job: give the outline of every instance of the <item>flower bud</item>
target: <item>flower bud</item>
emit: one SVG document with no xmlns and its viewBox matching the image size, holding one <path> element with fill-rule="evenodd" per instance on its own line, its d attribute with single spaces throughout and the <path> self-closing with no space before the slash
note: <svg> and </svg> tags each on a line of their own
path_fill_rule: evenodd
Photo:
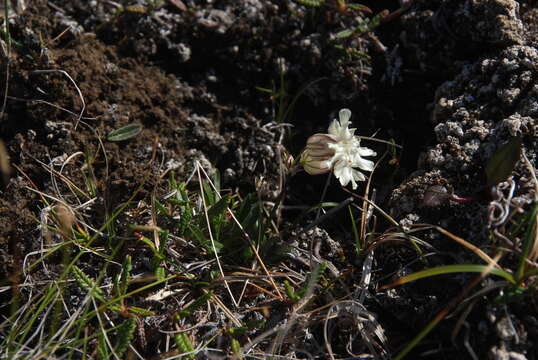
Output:
<svg viewBox="0 0 538 360">
<path fill-rule="evenodd" d="M 315 134 L 308 138 L 306 147 L 305 148 L 301 155 L 300 162 L 306 172 L 311 175 L 317 175 L 326 173 L 331 170 L 331 161 L 335 153 L 335 151 L 329 147 L 329 144 L 333 144 L 337 142 L 336 138 L 329 134 Z"/>
</svg>

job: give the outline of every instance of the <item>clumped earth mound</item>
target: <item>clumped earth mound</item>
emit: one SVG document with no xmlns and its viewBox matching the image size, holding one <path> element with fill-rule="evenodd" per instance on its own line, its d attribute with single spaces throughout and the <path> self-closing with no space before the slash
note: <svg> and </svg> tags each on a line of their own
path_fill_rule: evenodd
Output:
<svg viewBox="0 0 538 360">
<path fill-rule="evenodd" d="M 535 41 L 533 26 L 528 20 L 535 10 L 528 4 L 511 1 L 478 1 L 454 2 L 442 2 L 435 12 L 418 13 L 423 20 L 426 15 L 433 24 L 443 24 L 442 30 L 459 40 L 456 48 L 444 47 L 450 49 L 465 48 L 463 40 L 480 43 L 480 47 L 471 47 L 460 53 L 454 76 L 448 77 L 436 90 L 431 113 L 435 143 L 419 155 L 418 169 L 392 193 L 390 201 L 391 214 L 404 226 L 423 223 L 439 224 L 459 235 L 463 234 L 475 244 L 488 244 L 491 240 L 486 229 L 504 229 L 507 214 L 529 208 L 536 199 L 536 183 L 532 180 L 536 167 L 538 126 L 536 122 L 538 106 L 536 81 L 538 77 Z M 487 352 L 491 359 L 524 356 L 515 349 L 531 349 L 534 345 L 531 339 L 522 340 L 517 337 L 534 331 L 524 310 L 515 308 L 510 319 L 522 329 L 531 328 L 522 332 L 513 331 L 505 337 L 502 332 L 508 317 L 499 315 L 498 309 L 489 304 L 482 311 L 497 330 L 484 332 L 498 343 Z M 491 195 L 489 189 L 484 189 L 487 183 L 485 171 L 488 162 L 500 148 L 514 138 L 521 138 L 523 152 L 528 160 L 519 162 L 513 171 L 510 182 L 499 185 Z M 470 202 L 443 201 L 430 205 L 432 189 L 472 198 Z M 446 237 L 433 233 L 431 243 L 440 248 L 452 249 L 452 243 L 448 244 Z M 428 55 L 429 48 L 418 48 L 423 59 L 437 59 Z M 503 261 L 512 263 L 518 259 L 509 257 Z M 450 50 L 446 56 L 455 58 Z M 532 358 L 535 354 L 531 351 L 528 355 Z"/>
<path fill-rule="evenodd" d="M 536 167 L 538 143 L 538 11 L 532 1 L 468 0 L 364 1 L 367 10 L 331 1 L 150 1 L 102 2 L 34 0 L 10 19 L 10 55 L 0 58 L 1 79 L 7 79 L 0 92 L 6 101 L 0 119 L 0 136 L 9 157 L 11 172 L 2 166 L 4 176 L 0 194 L 0 237 L 1 321 L 9 318 L 12 305 L 34 296 L 31 286 L 56 281 L 76 249 L 53 253 L 42 266 L 27 268 L 30 259 L 67 241 L 65 226 L 98 234 L 94 247 L 77 261 L 79 274 L 63 290 L 65 313 L 73 313 L 92 291 L 84 275 L 101 281 L 103 291 L 94 301 L 117 296 L 114 275 L 125 271 L 125 259 L 131 255 L 133 282 L 123 290 L 133 290 L 165 274 L 177 276 L 178 281 L 135 295 L 108 312 L 111 323 L 138 329 L 131 342 L 142 358 L 177 355 L 181 352 L 164 344 L 182 330 L 197 344 L 209 343 L 220 351 L 201 350 L 197 356 L 227 356 L 256 349 L 258 356 L 274 353 L 297 358 L 339 356 L 367 353 L 382 359 L 396 353 L 470 282 L 466 276 L 425 279 L 402 287 L 383 289 L 380 285 L 417 271 L 445 264 L 479 263 L 473 252 L 428 227 L 411 246 L 408 235 L 425 223 L 441 227 L 494 255 L 494 246 L 505 246 L 510 254 L 501 260 L 502 267 L 515 269 L 522 244 L 505 242 L 513 221 L 536 203 Z M 357 254 L 355 233 L 345 211 L 318 219 L 319 211 L 301 212 L 320 201 L 327 178 L 287 173 L 309 135 L 323 131 L 341 107 L 351 108 L 358 133 L 394 140 L 405 148 L 389 154 L 374 172 L 371 187 L 377 189 L 375 203 L 391 215 L 397 226 L 378 215 L 366 250 Z M 505 359 L 538 359 L 533 339 L 538 332 L 534 291 L 499 302 L 502 292 L 485 292 L 441 324 L 408 358 L 439 358 L 441 352 L 451 357 Z M 210 245 L 203 239 L 207 230 L 192 230 L 186 220 L 204 226 L 204 205 L 213 200 L 211 215 L 236 203 L 246 229 L 237 230 L 229 213 L 221 214 L 214 226 L 223 230 L 223 263 L 231 288 L 224 286 Z M 507 181 L 487 189 L 484 170 L 489 159 L 514 137 L 521 139 L 522 156 Z M 221 202 L 199 180 L 198 166 L 234 197 Z M 207 302 L 209 310 L 178 315 L 208 291 L 215 293 L 219 302 Z M 134 122 L 142 131 L 123 141 L 108 141 L 110 132 Z M 256 237 L 269 270 L 238 240 Z M 324 201 L 340 201 L 350 196 L 332 183 Z M 246 297 L 241 307 L 225 301 L 229 290 Z M 505 289 L 490 278 L 481 281 L 482 289 Z M 9 324 L 9 320 L 0 325 L 1 344 L 6 344 Z M 144 241 L 165 239 L 161 254 Z M 113 231 L 107 221 L 124 204 L 130 207 L 114 218 Z M 238 287 L 238 280 L 250 279 L 257 288 Z M 95 338 L 89 343 L 96 353 L 105 340 Z M 369 143 L 380 155 L 388 149 L 383 144 Z M 278 284 L 267 281 L 266 270 L 274 274 Z M 119 249 L 106 248 L 116 241 L 126 241 Z M 363 213 L 349 209 L 359 224 Z M 264 206 L 252 206 L 254 194 Z M 105 257 L 111 268 L 101 272 Z M 171 175 L 187 188 L 174 185 Z M 155 224 L 171 233 L 157 232 Z M 205 195 L 192 195 L 202 187 Z M 3 50 L 9 44 L 3 33 Z M 74 241 L 84 251 L 85 242 Z M 184 207 L 192 203 L 192 215 Z"/>
</svg>

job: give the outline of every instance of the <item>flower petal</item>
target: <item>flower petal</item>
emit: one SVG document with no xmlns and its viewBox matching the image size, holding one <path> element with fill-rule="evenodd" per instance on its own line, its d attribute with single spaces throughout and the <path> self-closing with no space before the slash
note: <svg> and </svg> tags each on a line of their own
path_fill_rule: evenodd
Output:
<svg viewBox="0 0 538 360">
<path fill-rule="evenodd" d="M 364 181 L 366 180 L 366 176 L 361 172 L 357 170 L 354 169 L 353 172 L 353 176 L 354 180 L 359 181 Z"/>
<path fill-rule="evenodd" d="M 362 156 L 376 156 L 377 154 L 376 152 L 371 149 L 364 147 L 359 147 L 358 150 L 359 155 Z"/>
<path fill-rule="evenodd" d="M 329 126 L 328 131 L 329 134 L 334 136 L 338 136 L 340 132 L 340 128 L 341 128 L 340 124 L 337 119 L 333 120 Z"/>
<path fill-rule="evenodd" d="M 349 121 L 351 117 L 351 112 L 349 109 L 345 108 L 339 111 L 339 117 L 340 123 L 342 127 L 348 127 Z"/>
<path fill-rule="evenodd" d="M 336 166 L 333 171 L 334 171 L 334 174 L 340 182 L 341 186 L 346 186 L 349 182 L 353 180 L 352 169 L 346 166 Z"/>
<path fill-rule="evenodd" d="M 352 166 L 367 171 L 373 171 L 375 165 L 373 161 L 361 158 L 362 157 L 358 156 L 353 159 L 353 161 Z"/>
</svg>

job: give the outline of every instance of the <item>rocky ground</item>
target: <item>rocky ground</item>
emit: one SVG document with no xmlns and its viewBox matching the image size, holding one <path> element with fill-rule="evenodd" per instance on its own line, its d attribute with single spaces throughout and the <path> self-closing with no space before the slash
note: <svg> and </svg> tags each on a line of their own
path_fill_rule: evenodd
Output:
<svg viewBox="0 0 538 360">
<path fill-rule="evenodd" d="M 449 315 L 407 355 L 409 359 L 538 359 L 538 324 L 535 271 L 537 253 L 525 252 L 525 225 L 537 202 L 538 98 L 538 4 L 532 0 L 436 0 L 364 1 L 360 4 L 334 0 L 222 0 L 106 1 L 12 0 L 9 12 L 9 35 L 2 31 L 0 138 L 1 142 L 0 233 L 0 337 L 6 355 L 15 299 L 23 303 L 34 296 L 29 287 L 56 280 L 64 264 L 61 255 L 48 256 L 43 267 L 27 266 L 67 237 L 62 232 L 44 233 L 49 213 L 58 202 L 76 210 L 76 221 L 88 233 L 100 228 L 118 207 L 129 203 L 129 209 L 117 216 L 115 232 L 102 230 L 94 251 L 106 253 L 111 238 L 133 239 L 132 225 L 156 224 L 153 200 L 165 201 L 170 192 L 168 176 L 198 186 L 197 163 L 211 176 L 220 174 L 222 188 L 242 198 L 254 193 L 261 202 L 280 206 L 267 236 L 287 255 L 267 260 L 271 274 L 312 274 L 311 250 L 318 262 L 328 261 L 329 283 L 312 290 L 310 305 L 275 295 L 285 287 L 280 283 L 261 292 L 251 289 L 241 307 L 225 302 L 235 316 L 226 316 L 216 308 L 179 323 L 194 344 L 207 344 L 197 358 L 239 356 L 222 329 L 262 320 L 237 339 L 245 356 L 295 358 L 384 358 L 395 357 L 441 310 L 449 308 Z M 357 254 L 347 209 L 315 221 L 316 212 L 300 212 L 320 201 L 327 177 L 285 173 L 287 154 L 298 156 L 308 136 L 325 130 L 341 108 L 350 108 L 357 133 L 400 144 L 402 149 L 377 142 L 367 142 L 380 155 L 387 153 L 372 176 L 369 196 L 395 223 L 378 214 L 367 251 Z M 174 331 L 170 317 L 196 296 L 171 295 L 155 301 L 155 292 L 171 290 L 161 286 L 132 300 L 134 305 L 152 309 L 152 315 L 137 318 L 137 334 L 125 358 L 167 358 L 171 354 L 165 331 Z M 478 275 L 458 273 L 425 279 L 385 290 L 382 286 L 407 274 L 441 265 L 485 264 L 472 249 L 446 235 L 446 230 L 482 250 L 505 270 L 516 275 L 522 252 L 527 254 L 529 276 L 519 284 L 519 296 L 511 296 L 515 288 L 489 275 L 470 285 Z M 513 138 L 519 139 L 517 163 L 504 159 L 508 174 L 495 182 L 487 172 L 489 161 Z M 151 271 L 148 251 L 125 244 L 108 260 L 119 265 L 127 254 L 133 258 L 133 274 Z M 183 264 L 210 260 L 172 237 L 168 245 Z M 139 124 L 141 133 L 122 141 L 110 141 L 110 132 L 129 124 Z M 65 312 L 73 311 L 85 293 L 75 286 L 65 289 Z M 97 279 L 102 258 L 86 256 L 77 265 Z M 323 201 L 342 202 L 350 195 L 332 181 Z M 293 340 L 282 341 L 271 329 L 284 329 Z M 262 275 L 259 262 L 240 267 Z M 89 342 L 88 354 L 97 358 L 97 345 Z M 103 285 L 118 270 L 104 270 Z M 224 274 L 233 276 L 239 269 L 228 264 Z M 37 347 L 36 339 L 25 339 L 27 348 Z M 225 287 L 210 287 L 224 298 Z M 331 315 L 343 320 L 337 325 L 327 320 Z M 166 265 L 167 274 L 178 275 L 178 270 Z M 60 358 L 68 352 L 63 347 L 54 354 Z M 161 229 L 174 222 L 159 219 Z M 408 241 L 416 229 L 418 242 Z M 207 264 L 204 275 L 216 269 Z M 365 195 L 364 184 L 355 193 Z"/>
</svg>

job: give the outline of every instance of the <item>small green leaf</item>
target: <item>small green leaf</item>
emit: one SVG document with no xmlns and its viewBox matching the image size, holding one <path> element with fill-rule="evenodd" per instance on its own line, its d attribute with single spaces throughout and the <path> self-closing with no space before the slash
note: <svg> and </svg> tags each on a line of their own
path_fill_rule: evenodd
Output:
<svg viewBox="0 0 538 360">
<path fill-rule="evenodd" d="M 210 207 L 207 212 L 208 213 L 208 217 L 212 220 L 214 218 L 226 215 L 229 204 L 231 200 L 231 196 L 227 194 L 226 194 L 219 200 Z"/>
<path fill-rule="evenodd" d="M 270 89 L 257 86 L 254 88 L 259 91 L 271 94 L 274 92 Z"/>
<path fill-rule="evenodd" d="M 221 177 L 218 168 L 212 176 L 212 182 L 217 192 L 220 192 L 221 190 Z"/>
<path fill-rule="evenodd" d="M 155 312 L 142 308 L 134 306 L 130 306 L 128 309 L 130 313 L 145 317 L 150 316 L 155 316 Z"/>
<path fill-rule="evenodd" d="M 137 135 L 141 132 L 142 128 L 141 124 L 132 123 L 110 132 L 107 138 L 108 141 L 123 141 L 131 138 Z"/>
<path fill-rule="evenodd" d="M 209 183 L 205 182 L 203 182 L 203 188 L 205 197 L 207 202 L 207 206 L 211 206 L 214 204 L 215 204 L 217 197 Z"/>
<path fill-rule="evenodd" d="M 120 289 L 120 294 L 124 294 L 128 292 L 127 291 L 129 284 L 129 279 L 131 275 L 132 268 L 131 257 L 130 255 L 127 255 L 122 265 L 122 271 Z"/>
<path fill-rule="evenodd" d="M 121 358 L 128 348 L 132 341 L 134 336 L 134 333 L 137 327 L 136 317 L 131 317 L 127 319 L 119 326 L 117 334 L 117 344 L 115 348 L 115 352 L 117 357 Z"/>
<path fill-rule="evenodd" d="M 102 302 L 106 302 L 105 297 L 103 291 L 99 288 L 97 284 L 91 277 L 86 274 L 77 266 L 73 264 L 72 272 L 80 287 L 91 294 L 95 298 Z"/>
<path fill-rule="evenodd" d="M 289 299 L 293 301 L 297 301 L 300 300 L 301 297 L 300 296 L 296 294 L 294 289 L 288 280 L 284 280 L 284 284 L 285 292 Z"/>
<path fill-rule="evenodd" d="M 203 246 L 211 253 L 215 252 L 214 251 L 212 243 L 209 239 L 206 238 L 201 230 L 195 226 L 187 224 L 187 228 L 189 231 L 191 236 L 197 241 L 199 245 Z M 216 252 L 218 253 L 222 250 L 223 246 L 223 244 L 217 241 L 213 241 L 215 248 Z"/>
<path fill-rule="evenodd" d="M 157 266 L 155 270 L 155 275 L 158 280 L 162 280 L 166 278 L 166 272 L 164 267 L 160 266 Z"/>
<path fill-rule="evenodd" d="M 347 6 L 348 8 L 372 14 L 370 13 L 373 11 L 366 6 L 361 4 L 357 4 L 347 3 Z"/>
<path fill-rule="evenodd" d="M 188 353 L 188 355 L 185 355 L 190 359 L 194 359 L 195 357 L 194 351 L 194 347 L 187 334 L 185 333 L 179 333 L 174 337 L 177 348 L 183 353 Z"/>
<path fill-rule="evenodd" d="M 159 253 L 157 249 L 155 247 L 154 243 L 148 238 L 144 236 L 141 237 L 137 239 L 140 241 L 141 241 L 149 247 L 153 252 L 155 256 L 159 255 Z"/>
<path fill-rule="evenodd" d="M 306 6 L 315 7 L 320 7 L 321 5 L 325 3 L 325 0 L 294 0 L 295 2 Z"/>
<path fill-rule="evenodd" d="M 520 157 L 522 141 L 521 138 L 512 138 L 509 142 L 499 148 L 495 153 L 488 161 L 485 168 L 487 182 L 487 186 L 494 186 L 501 182 L 505 181 L 509 177 Z"/>
<path fill-rule="evenodd" d="M 171 215 L 166 207 L 161 203 L 157 200 L 155 198 L 153 202 L 156 209 L 159 214 L 162 214 L 168 217 L 171 217 Z"/>
<path fill-rule="evenodd" d="M 336 38 L 339 39 L 350 37 L 354 32 L 354 30 L 353 30 L 348 29 L 341 31 L 336 34 Z"/>
<path fill-rule="evenodd" d="M 238 359 L 242 359 L 244 358 L 241 350 L 241 346 L 238 340 L 234 338 L 232 338 L 231 341 L 231 347 L 233 352 Z"/>
<path fill-rule="evenodd" d="M 352 226 L 352 230 L 355 242 L 356 251 L 360 254 L 362 251 L 361 245 L 360 238 L 355 220 L 353 214 L 351 206 L 348 205 L 348 209 L 351 221 Z"/>
<path fill-rule="evenodd" d="M 230 328 L 228 331 L 229 334 L 235 337 L 244 335 L 249 329 L 249 327 L 247 326 L 243 326 L 235 328 Z"/>
</svg>

